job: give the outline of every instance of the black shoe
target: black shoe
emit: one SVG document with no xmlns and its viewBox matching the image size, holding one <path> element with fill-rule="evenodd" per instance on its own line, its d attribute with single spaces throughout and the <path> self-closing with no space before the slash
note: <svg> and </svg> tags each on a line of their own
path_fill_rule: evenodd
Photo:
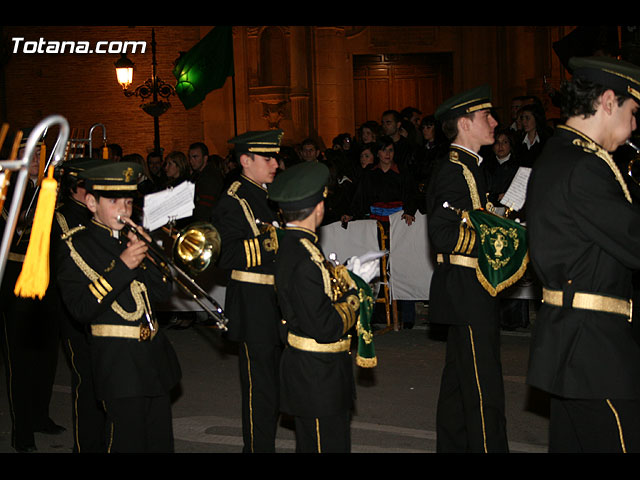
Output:
<svg viewBox="0 0 640 480">
<path fill-rule="evenodd" d="M 52 435 L 57 435 L 61 434 L 66 431 L 66 428 L 62 426 L 56 424 L 53 420 L 49 419 L 46 424 L 42 427 L 34 431 L 40 433 Z"/>
<path fill-rule="evenodd" d="M 30 445 L 12 445 L 16 452 L 21 453 L 33 453 L 37 451 L 37 448 L 34 443 Z"/>
<path fill-rule="evenodd" d="M 412 329 L 414 327 L 414 323 L 403 323 L 402 325 L 402 329 Z"/>
</svg>

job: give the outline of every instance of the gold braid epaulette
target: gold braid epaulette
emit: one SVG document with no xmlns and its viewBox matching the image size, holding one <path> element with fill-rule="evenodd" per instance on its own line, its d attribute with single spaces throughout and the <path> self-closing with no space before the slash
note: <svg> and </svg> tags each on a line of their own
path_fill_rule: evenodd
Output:
<svg viewBox="0 0 640 480">
<path fill-rule="evenodd" d="M 469 169 L 464 163 L 459 160 L 459 154 L 455 151 L 450 151 L 449 156 L 449 160 L 453 163 L 461 166 L 463 174 L 469 189 L 470 196 L 472 203 L 473 209 L 478 209 L 482 208 L 482 206 L 478 192 L 476 182 L 474 177 L 472 173 Z"/>
<path fill-rule="evenodd" d="M 110 292 L 112 288 L 101 275 L 90 267 L 84 260 L 74 247 L 72 240 L 73 234 L 85 228 L 84 226 L 78 226 L 62 236 L 70 251 L 70 255 L 74 262 L 91 282 L 88 287 L 99 303 L 103 300 L 101 299 Z M 139 320 L 145 312 L 146 305 L 143 295 L 146 295 L 146 286 L 137 280 L 133 280 L 130 285 L 130 290 L 136 305 L 136 310 L 132 312 L 126 312 L 115 300 L 111 305 L 112 310 L 125 320 L 133 322 Z"/>
<path fill-rule="evenodd" d="M 612 171 L 617 181 L 620 185 L 623 191 L 625 197 L 629 203 L 632 203 L 632 199 L 626 183 L 620 171 L 614 161 L 610 153 L 592 140 L 583 137 L 583 139 L 578 138 L 573 140 L 573 144 L 580 147 L 586 152 L 595 154 L 595 155 L 604 160 Z"/>
<path fill-rule="evenodd" d="M 321 272 L 325 293 L 331 300 L 334 308 L 340 316 L 343 322 L 343 333 L 347 331 L 357 322 L 360 305 L 360 300 L 356 294 L 347 295 L 343 301 L 337 301 L 341 298 L 350 290 L 357 288 L 355 282 L 350 276 L 347 269 L 344 265 L 333 266 L 328 263 L 318 248 L 309 240 L 304 238 L 299 240 L 311 256 L 311 260 L 317 265 Z"/>
<path fill-rule="evenodd" d="M 242 198 L 238 196 L 237 191 L 240 187 L 242 185 L 240 181 L 234 181 L 227 191 L 227 194 L 231 197 L 237 200 L 240 204 L 242 208 L 246 218 L 255 236 L 257 236 L 260 234 L 255 218 L 251 209 L 246 199 Z"/>
</svg>

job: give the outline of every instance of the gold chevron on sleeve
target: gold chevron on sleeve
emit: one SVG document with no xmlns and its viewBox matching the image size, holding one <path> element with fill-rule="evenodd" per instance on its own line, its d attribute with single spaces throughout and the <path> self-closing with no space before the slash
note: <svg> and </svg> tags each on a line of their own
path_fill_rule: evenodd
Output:
<svg viewBox="0 0 640 480">
<path fill-rule="evenodd" d="M 343 333 L 346 333 L 355 323 L 358 317 L 358 313 L 360 305 L 359 298 L 355 295 L 349 295 L 345 301 L 333 304 L 335 309 L 342 319 L 343 323 Z"/>
</svg>

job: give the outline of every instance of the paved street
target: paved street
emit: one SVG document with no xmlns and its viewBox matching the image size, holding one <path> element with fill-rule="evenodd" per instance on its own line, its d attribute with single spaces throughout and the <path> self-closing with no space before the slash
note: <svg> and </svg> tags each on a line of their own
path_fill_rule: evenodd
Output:
<svg viewBox="0 0 640 480">
<path fill-rule="evenodd" d="M 431 453 L 435 451 L 435 412 L 445 348 L 441 332 L 421 319 L 414 329 L 388 332 L 374 336 L 378 365 L 375 369 L 356 369 L 357 383 L 357 406 L 352 425 L 352 451 L 358 453 Z M 230 344 L 216 331 L 200 324 L 184 329 L 165 329 L 179 356 L 184 377 L 176 396 L 173 410 L 176 453 L 232 453 L 242 451 L 237 357 L 234 346 Z M 526 329 L 516 332 L 504 332 L 502 336 L 502 351 L 506 396 L 508 434 L 512 452 L 537 453 L 546 451 L 548 419 L 545 414 L 545 396 L 532 390 L 524 384 L 530 336 Z M 60 436 L 35 435 L 39 452 L 69 453 L 72 447 L 71 427 L 70 372 L 65 357 L 61 355 L 51 405 L 51 417 L 68 430 Z M 0 454 L 13 452 L 10 443 L 11 421 L 6 392 L 6 383 L 3 378 L 0 395 Z M 289 421 L 284 418 L 278 431 L 277 452 L 294 452 L 294 434 Z"/>
</svg>

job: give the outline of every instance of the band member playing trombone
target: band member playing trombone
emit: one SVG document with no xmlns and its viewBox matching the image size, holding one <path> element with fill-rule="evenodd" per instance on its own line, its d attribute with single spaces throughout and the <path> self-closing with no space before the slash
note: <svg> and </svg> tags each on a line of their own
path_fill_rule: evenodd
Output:
<svg viewBox="0 0 640 480">
<path fill-rule="evenodd" d="M 63 238 L 64 246 L 60 251 L 58 284 L 65 305 L 75 320 L 89 326 L 90 344 L 96 395 L 104 403 L 107 419 L 108 452 L 170 452 L 174 451 L 170 391 L 179 381 L 181 372 L 174 350 L 159 327 L 154 315 L 153 303 L 167 298 L 171 293 L 172 285 L 159 269 L 146 259 L 148 244 L 133 233 L 122 234 L 123 221 L 135 227 L 130 219 L 141 168 L 137 163 L 105 161 L 105 165 L 92 168 L 82 172 L 86 190 L 86 204 L 93 217 L 87 224 L 70 230 Z"/>
<path fill-rule="evenodd" d="M 636 127 L 636 117 L 640 103 L 640 67 L 621 60 L 602 56 L 586 58 L 572 58 L 568 64 L 573 78 L 562 87 L 561 95 L 566 122 L 558 127 L 538 159 L 529 181 L 527 222 L 531 261 L 543 288 L 543 302 L 534 325 L 527 382 L 551 395 L 549 452 L 640 452 L 640 348 L 632 336 L 632 273 L 640 268 L 640 215 L 621 173 L 612 159 L 611 153 L 628 140 Z"/>
<path fill-rule="evenodd" d="M 242 175 L 223 194 L 213 211 L 212 222 L 219 232 L 221 240 L 221 249 L 218 267 L 231 270 L 231 277 L 226 288 L 225 309 L 228 319 L 228 339 L 238 343 L 241 381 L 244 452 L 274 452 L 276 432 L 279 415 L 279 363 L 283 346 L 281 315 L 277 304 L 273 271 L 278 242 L 273 223 L 277 215 L 267 198 L 267 185 L 273 181 L 278 165 L 275 156 L 279 152 L 282 130 L 247 132 L 231 140 L 242 169 Z"/>
<path fill-rule="evenodd" d="M 508 452 L 504 406 L 504 390 L 500 356 L 499 333 L 499 313 L 497 299 L 484 289 L 476 274 L 479 238 L 471 224 L 461 217 L 460 212 L 487 208 L 487 187 L 479 167 L 482 160 L 478 153 L 482 146 L 492 144 L 497 123 L 491 114 L 490 88 L 485 85 L 456 95 L 439 106 L 435 114 L 452 143 L 446 156 L 438 160 L 428 190 L 428 226 L 431 243 L 437 254 L 437 265 L 431 282 L 430 299 L 430 319 L 432 323 L 449 325 L 445 365 L 443 370 L 436 417 L 437 452 Z M 452 208 L 444 208 L 447 202 Z"/>
</svg>

